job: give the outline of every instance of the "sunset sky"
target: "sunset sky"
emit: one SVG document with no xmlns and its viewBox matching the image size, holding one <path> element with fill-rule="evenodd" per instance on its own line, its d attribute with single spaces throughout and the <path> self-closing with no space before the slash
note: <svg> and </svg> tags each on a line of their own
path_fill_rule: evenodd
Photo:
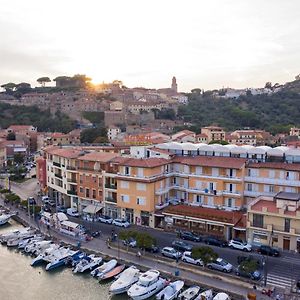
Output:
<svg viewBox="0 0 300 300">
<path fill-rule="evenodd" d="M 48 75 L 52 79 L 60 75 L 86 74 L 93 78 L 93 82 L 107 82 L 117 79 L 122 80 L 127 87 L 141 86 L 157 88 L 169 86 L 173 75 L 177 77 L 179 91 L 187 91 L 196 87 L 207 89 L 226 87 L 261 87 L 267 81 L 283 83 L 294 80 L 295 75 L 300 74 L 300 0 L 150 0 L 116 0 L 112 1 L 92 0 L 79 1 L 63 0 L 42 1 L 32 0 L 2 0 L 0 11 L 0 83 L 27 81 L 37 86 L 36 78 Z"/>
</svg>

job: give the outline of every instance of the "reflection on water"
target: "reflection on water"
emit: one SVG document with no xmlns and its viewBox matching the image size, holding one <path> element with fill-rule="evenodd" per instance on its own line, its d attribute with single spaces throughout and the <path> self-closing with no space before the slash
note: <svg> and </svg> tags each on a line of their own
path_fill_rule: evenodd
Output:
<svg viewBox="0 0 300 300">
<path fill-rule="evenodd" d="M 10 249 L 3 245 L 0 245 L 0 280 L 1 284 L 0 295 L 0 299 L 7 300 L 27 300 L 31 299 L 54 300 L 68 300 L 79 299 L 92 300 L 111 299 L 108 293 L 110 282 L 102 284 L 88 274 L 80 274 L 74 275 L 70 268 L 63 268 L 48 272 L 45 271 L 45 265 L 34 267 L 30 266 L 31 257 L 23 254 L 14 248 Z M 11 225 L 5 225 L 0 227 L 0 234 L 21 226 L 10 220 Z M 115 300 L 120 300 L 129 299 L 124 295 L 111 298 Z"/>
</svg>

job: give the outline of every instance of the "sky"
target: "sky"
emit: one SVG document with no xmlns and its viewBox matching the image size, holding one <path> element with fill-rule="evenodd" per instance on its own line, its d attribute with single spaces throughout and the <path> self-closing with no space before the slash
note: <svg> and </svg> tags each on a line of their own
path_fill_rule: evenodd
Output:
<svg viewBox="0 0 300 300">
<path fill-rule="evenodd" d="M 48 1 L 26 0 L 1 0 L 0 17 L 0 84 L 11 82 L 30 82 L 33 86 L 38 85 L 35 79 L 45 76 L 52 78 L 63 75 L 85 74 L 92 78 L 94 83 L 109 82 L 116 79 L 121 80 L 128 87 L 142 86 L 150 88 L 161 88 L 170 86 L 172 76 L 176 76 L 179 91 L 188 91 L 193 88 L 214 89 L 225 87 L 241 88 L 262 87 L 267 81 L 283 83 L 293 80 L 300 71 L 300 0 L 132 0 L 56 0 Z"/>
</svg>

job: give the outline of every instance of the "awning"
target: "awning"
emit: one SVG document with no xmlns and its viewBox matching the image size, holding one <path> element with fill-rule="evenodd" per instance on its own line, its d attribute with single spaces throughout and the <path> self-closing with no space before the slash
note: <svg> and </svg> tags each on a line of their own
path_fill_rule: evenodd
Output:
<svg viewBox="0 0 300 300">
<path fill-rule="evenodd" d="M 93 214 L 95 214 L 101 210 L 104 206 L 101 204 L 97 205 L 89 205 L 85 208 L 83 210 L 84 213 Z"/>
<path fill-rule="evenodd" d="M 233 228 L 234 230 L 241 231 L 246 231 L 246 228 L 234 227 Z"/>
</svg>

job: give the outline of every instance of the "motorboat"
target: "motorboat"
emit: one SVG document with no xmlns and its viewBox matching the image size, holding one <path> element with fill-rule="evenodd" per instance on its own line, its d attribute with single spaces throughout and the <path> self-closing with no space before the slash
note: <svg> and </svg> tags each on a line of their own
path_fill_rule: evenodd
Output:
<svg viewBox="0 0 300 300">
<path fill-rule="evenodd" d="M 17 229 L 13 230 L 1 235 L 0 236 L 0 241 L 1 243 L 5 243 L 10 239 L 24 236 L 29 233 L 30 233 L 34 231 L 29 227 L 25 227 L 27 228 Z"/>
<path fill-rule="evenodd" d="M 90 273 L 91 275 L 100 278 L 105 274 L 109 272 L 114 268 L 115 268 L 117 264 L 117 260 L 113 259 L 105 263 L 101 266 L 97 268 Z"/>
<path fill-rule="evenodd" d="M 32 254 L 39 255 L 42 250 L 49 248 L 52 243 L 52 241 L 44 240 L 41 241 L 37 241 L 33 243 L 28 244 L 30 245 L 25 246 L 24 251 L 27 253 Z"/>
<path fill-rule="evenodd" d="M 117 266 L 110 271 L 105 274 L 98 277 L 100 281 L 103 280 L 107 280 L 118 275 L 124 270 L 126 266 L 124 264 L 122 265 Z"/>
<path fill-rule="evenodd" d="M 131 266 L 123 271 L 123 272 L 119 274 L 117 280 L 114 281 L 111 285 L 109 291 L 113 294 L 120 294 L 126 292 L 132 285 L 138 281 L 140 274 L 140 270 L 135 267 L 136 266 Z"/>
<path fill-rule="evenodd" d="M 193 286 L 192 286 L 187 289 L 181 293 L 180 294 L 178 297 L 178 299 L 183 300 L 192 300 L 196 298 L 200 291 L 200 287 L 196 285 L 195 285 Z"/>
<path fill-rule="evenodd" d="M 74 268 L 83 258 L 87 257 L 87 254 L 84 252 L 80 252 L 77 256 L 73 257 L 70 257 L 66 262 L 67 265 L 69 265 Z"/>
<path fill-rule="evenodd" d="M 90 270 L 90 271 L 101 264 L 102 260 L 102 257 L 95 257 L 94 253 L 93 255 L 92 253 L 91 255 L 83 257 L 76 265 L 74 269 L 73 270 L 74 273 L 82 273 L 88 270 Z"/>
<path fill-rule="evenodd" d="M 213 299 L 214 300 L 230 300 L 230 299 L 229 295 L 223 292 L 221 292 L 217 294 Z"/>
<path fill-rule="evenodd" d="M 33 233 L 29 233 L 29 234 L 19 237 L 19 236 L 15 238 L 10 238 L 12 239 L 7 240 L 7 246 L 10 247 L 14 247 L 18 246 L 19 243 L 25 240 L 28 240 L 34 237 L 34 234 Z"/>
<path fill-rule="evenodd" d="M 213 300 L 213 295 L 214 297 L 213 290 L 209 289 L 210 290 L 206 290 L 200 293 L 195 299 L 196 300 Z"/>
<path fill-rule="evenodd" d="M 182 289 L 184 285 L 184 281 L 179 280 L 169 284 L 160 292 L 156 295 L 156 299 L 159 300 L 171 300 L 176 298 Z"/>
<path fill-rule="evenodd" d="M 9 221 L 12 216 L 11 214 L 4 214 L 0 215 L 0 225 L 4 225 L 9 222 Z"/>
<path fill-rule="evenodd" d="M 166 280 L 160 277 L 160 271 L 151 269 L 141 275 L 140 276 L 138 282 L 134 284 L 129 288 L 127 292 L 128 296 L 135 300 L 141 300 L 150 298 L 152 296 L 161 290 L 166 286 L 167 282 Z"/>
<path fill-rule="evenodd" d="M 32 260 L 31 265 L 32 266 L 34 266 L 44 261 L 48 261 L 51 256 L 52 258 L 52 254 L 57 250 L 61 247 L 60 246 L 56 244 L 50 244 L 48 248 L 46 248 L 40 252 L 40 253 L 37 257 Z"/>
<path fill-rule="evenodd" d="M 24 249 L 26 246 L 31 244 L 42 240 L 44 238 L 40 235 L 35 235 L 33 238 L 27 239 L 20 241 L 18 245 L 18 249 Z"/>
<path fill-rule="evenodd" d="M 69 257 L 74 257 L 80 254 L 82 252 L 78 251 L 74 251 L 69 249 L 63 248 L 61 248 L 56 251 L 58 251 L 57 256 L 46 265 L 46 271 L 48 271 L 59 267 L 65 265 Z"/>
</svg>

